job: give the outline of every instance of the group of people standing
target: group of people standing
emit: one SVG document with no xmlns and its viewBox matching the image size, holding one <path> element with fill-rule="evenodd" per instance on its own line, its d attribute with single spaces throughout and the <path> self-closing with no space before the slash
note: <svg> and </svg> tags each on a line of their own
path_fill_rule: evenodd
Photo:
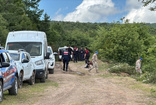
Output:
<svg viewBox="0 0 156 105">
<path fill-rule="evenodd" d="M 90 52 L 86 47 L 84 51 L 83 49 L 82 46 L 80 50 L 77 49 L 79 48 L 75 47 L 72 51 L 71 47 L 67 47 L 69 48 L 66 48 L 62 55 L 63 63 L 63 70 L 67 72 L 68 70 L 68 65 L 70 60 L 71 62 L 71 55 L 73 55 L 73 59 L 75 63 L 76 61 L 77 63 L 78 59 L 79 56 L 81 61 L 85 60 L 86 65 L 85 68 L 89 68 L 89 72 L 94 68 L 96 69 L 96 73 L 98 73 L 98 68 L 97 57 L 98 53 L 96 50 L 92 57 L 92 65 L 94 66 L 90 67 L 89 65 L 90 65 L 89 57 L 90 59 Z M 136 72 L 139 72 L 141 75 L 142 71 L 141 68 L 141 64 L 142 58 L 140 57 L 136 62 Z"/>
<path fill-rule="evenodd" d="M 73 59 L 73 60 L 76 64 L 78 60 L 81 61 L 85 60 L 84 59 L 85 50 L 83 50 L 82 46 L 79 50 L 77 47 L 74 47 L 73 51 L 72 49 Z M 71 48 L 69 46 L 68 51 L 70 50 L 71 52 Z"/>
<path fill-rule="evenodd" d="M 77 47 L 74 47 L 73 51 L 70 46 L 67 48 L 66 48 L 62 55 L 63 63 L 63 70 L 67 72 L 68 71 L 68 67 L 69 61 L 71 61 L 72 60 L 71 55 L 73 55 L 73 60 L 75 63 L 79 60 L 78 59 L 81 61 L 85 60 L 86 65 L 85 68 L 88 68 L 90 69 L 89 70 L 90 73 L 91 69 L 95 68 L 97 73 L 98 73 L 98 70 L 97 57 L 98 52 L 96 51 L 92 58 L 93 67 L 92 68 L 89 68 L 89 57 L 90 59 L 90 52 L 86 47 L 84 51 L 83 49 L 82 46 L 80 50 L 79 51 Z"/>
</svg>

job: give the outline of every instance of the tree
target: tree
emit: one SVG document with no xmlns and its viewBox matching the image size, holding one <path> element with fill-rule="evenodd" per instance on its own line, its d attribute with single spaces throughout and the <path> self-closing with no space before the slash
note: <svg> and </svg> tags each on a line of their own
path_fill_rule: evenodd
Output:
<svg viewBox="0 0 156 105">
<path fill-rule="evenodd" d="M 44 18 L 41 22 L 39 31 L 40 30 L 46 32 L 48 35 L 50 28 L 50 15 L 49 17 L 47 13 L 44 14 Z"/>
<path fill-rule="evenodd" d="M 153 37 L 148 34 L 148 29 L 144 24 L 134 23 L 132 24 L 114 24 L 114 26 L 109 29 L 106 29 L 102 27 L 101 26 L 97 32 L 98 34 L 98 38 L 95 43 L 91 45 L 98 50 L 99 50 L 102 60 L 104 56 L 106 59 L 113 60 L 117 62 L 127 63 L 133 66 L 136 60 L 139 56 L 143 56 L 146 52 L 149 47 L 153 41 L 151 40 L 154 40 Z"/>
<path fill-rule="evenodd" d="M 1 0 L 0 3 L 0 12 L 3 17 L 4 18 L 5 18 L 8 23 L 7 29 L 8 27 L 9 31 L 27 30 L 28 29 L 35 29 L 33 23 L 32 25 L 32 21 L 25 15 L 24 8 L 25 5 L 24 4 L 22 1 L 23 0 Z"/>
<path fill-rule="evenodd" d="M 1 16 L 1 13 L 0 15 L 0 43 L 3 47 L 5 45 L 5 41 L 8 33 L 8 30 L 6 28 L 8 24 L 6 20 Z"/>
<path fill-rule="evenodd" d="M 155 2 L 156 0 L 139 0 L 137 1 L 141 1 L 144 5 L 145 6 L 146 6 Z M 156 6 L 152 6 L 154 7 L 150 7 L 151 12 L 152 11 L 155 11 L 156 10 Z"/>
<path fill-rule="evenodd" d="M 40 10 L 39 7 L 39 2 L 42 0 L 23 0 L 23 2 L 25 6 L 24 10 L 26 14 L 30 19 L 33 23 L 34 24 L 36 24 L 36 29 L 39 29 L 40 27 L 40 21 L 41 23 L 40 18 L 42 15 L 44 10 Z"/>
</svg>

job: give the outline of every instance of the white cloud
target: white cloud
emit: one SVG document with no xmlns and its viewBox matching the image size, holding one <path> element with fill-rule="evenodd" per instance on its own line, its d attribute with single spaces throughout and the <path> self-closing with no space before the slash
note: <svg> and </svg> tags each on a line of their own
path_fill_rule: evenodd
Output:
<svg viewBox="0 0 156 105">
<path fill-rule="evenodd" d="M 150 11 L 149 8 L 153 5 L 155 4 L 152 4 L 148 6 L 144 7 L 141 3 L 141 6 L 137 6 L 134 4 L 139 2 L 136 0 L 137 1 L 131 0 L 127 0 L 127 5 L 130 5 L 131 8 L 129 8 L 129 12 L 125 17 L 125 19 L 129 19 L 129 21 L 130 23 L 137 22 L 153 23 L 155 23 L 156 22 L 156 18 L 155 20 L 156 16 L 156 12 L 154 11 Z"/>
<path fill-rule="evenodd" d="M 143 6 L 143 4 L 137 0 L 127 0 L 126 3 L 126 9 L 130 10 L 133 9 L 137 9 Z"/>
<path fill-rule="evenodd" d="M 112 1 L 113 0 L 83 0 L 83 1 L 77 8 L 76 6 L 76 10 L 72 12 L 67 14 L 64 18 L 63 20 L 66 21 L 72 21 L 77 22 L 75 21 L 84 22 L 90 22 L 101 21 L 105 21 L 107 20 L 107 16 L 112 15 L 117 13 L 118 11 L 115 9 L 114 4 Z"/>
<path fill-rule="evenodd" d="M 55 14 L 58 15 L 61 11 L 63 9 L 59 8 Z"/>
<path fill-rule="evenodd" d="M 64 17 L 62 14 L 60 15 L 58 15 L 51 20 L 59 21 L 63 21 Z"/>
</svg>

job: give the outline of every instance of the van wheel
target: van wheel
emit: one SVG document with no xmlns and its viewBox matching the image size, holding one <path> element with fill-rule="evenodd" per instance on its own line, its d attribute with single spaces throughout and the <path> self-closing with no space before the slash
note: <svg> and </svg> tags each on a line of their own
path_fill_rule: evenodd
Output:
<svg viewBox="0 0 156 105">
<path fill-rule="evenodd" d="M 46 75 L 46 79 L 48 79 L 49 70 L 47 70 Z"/>
<path fill-rule="evenodd" d="M 19 76 L 18 83 L 18 88 L 22 88 L 23 82 L 23 76 L 22 71 Z"/>
<path fill-rule="evenodd" d="M 33 72 L 32 76 L 30 78 L 29 83 L 30 85 L 34 85 L 35 83 L 35 73 Z"/>
<path fill-rule="evenodd" d="M 46 74 L 48 73 L 44 72 L 46 73 L 42 76 L 44 77 L 40 79 L 40 82 L 45 83 L 46 78 Z"/>
<path fill-rule="evenodd" d="M 54 74 L 54 69 L 49 69 L 49 74 Z"/>
<path fill-rule="evenodd" d="M 0 102 L 4 101 L 3 100 L 3 86 L 1 80 L 0 82 Z"/>
<path fill-rule="evenodd" d="M 13 83 L 12 88 L 9 89 L 9 94 L 12 95 L 17 95 L 18 91 L 18 84 L 17 77 L 15 75 L 15 79 Z"/>
</svg>

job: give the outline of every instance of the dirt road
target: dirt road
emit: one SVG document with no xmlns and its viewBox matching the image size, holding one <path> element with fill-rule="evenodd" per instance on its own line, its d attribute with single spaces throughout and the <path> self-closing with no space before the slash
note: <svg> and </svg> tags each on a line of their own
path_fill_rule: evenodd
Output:
<svg viewBox="0 0 156 105">
<path fill-rule="evenodd" d="M 42 96 L 37 103 L 33 104 L 36 105 L 147 105 L 152 99 L 147 97 L 147 94 L 140 90 L 135 90 L 130 88 L 123 83 L 127 80 L 126 76 L 125 79 L 120 79 L 112 77 L 109 78 L 98 76 L 104 74 L 105 72 L 100 71 L 100 73 L 95 73 L 95 70 L 92 70 L 90 74 L 87 69 L 84 68 L 84 64 L 82 67 L 82 63 L 77 63 L 79 64 L 74 63 L 70 63 L 70 70 L 73 70 L 66 73 L 61 70 L 61 66 L 59 62 L 58 64 L 57 62 L 55 70 L 55 74 L 50 74 L 48 79 L 58 83 L 60 85 L 57 87 L 50 87 L 44 92 Z"/>
</svg>

